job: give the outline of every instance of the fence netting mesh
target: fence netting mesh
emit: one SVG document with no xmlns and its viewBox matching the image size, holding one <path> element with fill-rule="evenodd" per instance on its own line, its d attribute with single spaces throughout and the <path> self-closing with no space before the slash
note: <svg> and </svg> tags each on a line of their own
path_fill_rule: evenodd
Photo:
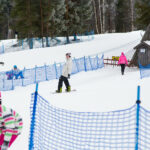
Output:
<svg viewBox="0 0 150 150">
<path fill-rule="evenodd" d="M 136 114 L 137 106 L 135 105 L 128 109 L 117 111 L 99 113 L 101 112 L 76 112 L 58 108 L 50 104 L 49 102 L 39 95 L 38 94 L 38 98 L 36 108 L 34 132 L 33 147 L 34 150 L 121 150 L 130 150 L 135 149 L 136 129 Z M 139 149 L 144 150 L 150 150 L 150 112 L 141 107 L 140 112 L 140 116 L 139 139 Z M 32 95 L 31 112 L 32 117 L 33 104 L 34 100 L 34 94 Z"/>
<path fill-rule="evenodd" d="M 44 81 L 50 80 L 57 79 L 60 77 L 64 63 L 56 63 L 52 65 L 45 65 L 41 67 L 37 67 L 29 69 L 25 69 L 22 71 L 24 76 L 24 79 L 20 79 L 14 80 L 16 79 L 8 80 L 7 79 L 6 72 L 1 72 L 0 75 L 0 90 L 3 91 L 13 90 L 16 86 L 26 86 L 31 84 L 38 83 Z M 103 59 L 103 55 L 102 57 L 96 56 L 91 56 L 87 57 L 84 57 L 75 59 L 75 58 L 72 60 L 73 64 L 72 70 L 72 74 L 75 74 L 82 71 L 87 71 L 99 69 L 103 67 L 104 66 Z"/>
</svg>

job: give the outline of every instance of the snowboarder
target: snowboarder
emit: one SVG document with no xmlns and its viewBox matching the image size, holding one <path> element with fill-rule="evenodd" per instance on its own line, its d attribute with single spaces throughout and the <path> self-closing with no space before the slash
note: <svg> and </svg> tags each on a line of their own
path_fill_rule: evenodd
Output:
<svg viewBox="0 0 150 150">
<path fill-rule="evenodd" d="M 70 75 L 72 70 L 72 64 L 71 53 L 66 53 L 66 62 L 64 66 L 62 71 L 62 75 L 60 76 L 58 86 L 58 90 L 56 90 L 57 93 L 61 93 L 62 91 L 63 81 L 65 84 L 66 88 L 66 92 L 70 92 L 71 91 L 71 87 L 69 83 L 68 79 L 70 79 Z"/>
<path fill-rule="evenodd" d="M 6 107 L 2 105 L 1 94 L 0 92 L 0 150 L 8 150 L 8 149 L 15 140 L 17 137 L 21 132 L 23 124 L 22 119 L 19 115 L 19 114 L 14 111 L 14 110 L 6 108 Z"/>
<path fill-rule="evenodd" d="M 128 66 L 128 62 L 126 57 L 124 53 L 122 52 L 120 57 L 118 63 L 121 67 L 121 74 L 124 75 L 125 67 L 127 64 Z"/>
</svg>

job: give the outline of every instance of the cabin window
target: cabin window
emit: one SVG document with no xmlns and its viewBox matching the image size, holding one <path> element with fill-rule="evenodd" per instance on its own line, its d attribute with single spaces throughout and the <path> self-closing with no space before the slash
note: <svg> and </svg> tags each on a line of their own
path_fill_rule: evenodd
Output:
<svg viewBox="0 0 150 150">
<path fill-rule="evenodd" d="M 146 49 L 145 48 L 141 48 L 140 51 L 141 53 L 145 53 Z"/>
</svg>

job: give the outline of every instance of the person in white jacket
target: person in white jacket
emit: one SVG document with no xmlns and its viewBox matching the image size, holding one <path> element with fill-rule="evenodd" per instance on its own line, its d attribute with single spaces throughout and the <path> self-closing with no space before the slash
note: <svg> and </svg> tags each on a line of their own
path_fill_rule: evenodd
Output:
<svg viewBox="0 0 150 150">
<path fill-rule="evenodd" d="M 63 82 L 64 82 L 66 87 L 66 91 L 69 92 L 71 91 L 71 87 L 68 80 L 70 77 L 70 75 L 72 71 L 72 64 L 71 53 L 66 53 L 66 62 L 63 67 L 62 74 L 59 79 L 58 88 L 59 89 L 55 91 L 58 93 L 61 93 L 62 91 Z"/>
</svg>

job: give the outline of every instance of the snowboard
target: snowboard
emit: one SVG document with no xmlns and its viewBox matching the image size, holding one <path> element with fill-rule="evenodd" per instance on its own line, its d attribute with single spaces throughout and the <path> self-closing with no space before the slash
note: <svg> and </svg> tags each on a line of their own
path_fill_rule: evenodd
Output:
<svg viewBox="0 0 150 150">
<path fill-rule="evenodd" d="M 56 94 L 69 93 L 76 92 L 77 90 L 76 89 L 72 89 L 70 92 L 64 91 L 60 92 L 62 93 L 58 93 L 55 91 L 56 92 L 52 92 L 52 94 Z"/>
<path fill-rule="evenodd" d="M 4 62 L 0 62 L 1 65 L 4 65 Z"/>
</svg>

